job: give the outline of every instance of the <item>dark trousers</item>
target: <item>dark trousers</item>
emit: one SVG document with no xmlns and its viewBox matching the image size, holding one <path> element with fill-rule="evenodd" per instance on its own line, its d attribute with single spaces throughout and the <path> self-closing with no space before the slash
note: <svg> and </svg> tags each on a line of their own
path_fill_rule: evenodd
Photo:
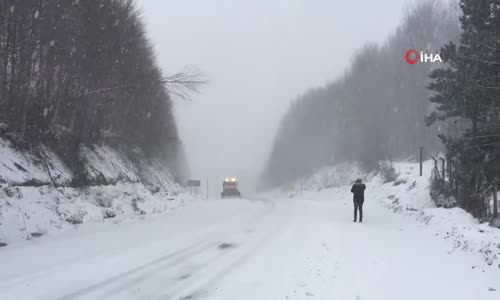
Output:
<svg viewBox="0 0 500 300">
<path fill-rule="evenodd" d="M 362 222 L 363 218 L 363 202 L 365 201 L 354 201 L 354 221 L 358 220 L 357 219 L 357 214 L 359 209 L 359 221 Z"/>
</svg>

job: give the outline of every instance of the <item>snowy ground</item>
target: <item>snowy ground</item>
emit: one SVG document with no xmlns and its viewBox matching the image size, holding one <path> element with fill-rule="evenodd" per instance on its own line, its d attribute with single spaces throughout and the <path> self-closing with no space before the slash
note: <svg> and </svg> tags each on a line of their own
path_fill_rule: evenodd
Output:
<svg viewBox="0 0 500 300">
<path fill-rule="evenodd" d="M 477 250 L 453 251 L 456 241 L 437 234 L 450 226 L 455 226 L 459 232 L 465 232 L 456 225 L 465 221 L 463 225 L 471 230 L 483 226 L 465 218 L 465 214 L 452 210 L 450 214 L 464 218 L 446 217 L 449 212 L 432 208 L 432 203 L 416 198 L 425 197 L 426 180 L 411 174 L 400 175 L 417 182 L 382 184 L 377 177 L 368 177 L 368 194 L 365 206 L 365 223 L 352 223 L 352 208 L 347 183 L 343 176 L 330 176 L 329 189 L 322 188 L 327 180 L 319 172 L 317 177 L 308 181 L 306 191 L 271 194 L 261 199 L 213 199 L 186 206 L 168 214 L 132 223 L 104 224 L 58 235 L 19 243 L 0 249 L 0 299 L 243 299 L 308 299 L 343 300 L 374 299 L 378 300 L 423 299 L 500 299 L 500 267 L 489 264 Z M 498 254 L 498 232 L 492 229 L 488 235 L 479 231 L 461 240 L 491 241 Z M 410 165 L 399 168 L 410 173 Z M 355 177 L 356 170 L 343 173 Z M 433 216 L 428 222 L 422 222 L 422 218 Z"/>
<path fill-rule="evenodd" d="M 440 237 L 449 241 L 449 252 L 468 252 L 481 257 L 487 265 L 500 268 L 500 229 L 490 227 L 487 223 L 481 224 L 469 214 L 460 208 L 448 209 L 436 208 L 434 203 L 429 194 L 429 180 L 433 166 L 433 161 L 426 161 L 423 166 L 423 176 L 419 176 L 419 163 L 403 162 L 397 162 L 393 164 L 398 175 L 397 180 L 386 183 L 378 173 L 365 174 L 354 164 L 344 164 L 334 167 L 326 167 L 320 170 L 313 175 L 293 183 L 287 190 L 282 192 L 288 197 L 305 197 L 313 199 L 334 199 L 341 195 L 349 194 L 349 188 L 355 178 L 363 178 L 367 183 L 367 201 L 374 202 L 398 214 L 402 214 L 410 220 L 416 220 L 422 223 L 430 234 Z"/>
</svg>

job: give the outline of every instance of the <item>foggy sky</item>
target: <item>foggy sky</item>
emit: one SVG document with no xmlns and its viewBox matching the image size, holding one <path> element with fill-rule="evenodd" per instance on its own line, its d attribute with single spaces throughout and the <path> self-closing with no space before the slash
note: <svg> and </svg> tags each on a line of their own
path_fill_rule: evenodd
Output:
<svg viewBox="0 0 500 300">
<path fill-rule="evenodd" d="M 216 195 L 220 193 L 222 179 L 227 176 L 240 177 L 243 192 L 251 193 L 266 160 L 280 120 L 291 101 L 306 90 L 336 79 L 348 66 L 353 53 L 368 41 L 383 42 L 395 29 L 401 18 L 407 0 L 368 1 L 364 0 L 163 0 L 137 0 L 162 69 L 167 74 L 178 72 L 187 67 L 195 67 L 205 74 L 210 83 L 202 88 L 201 93 L 193 96 L 191 102 L 176 101 L 176 115 L 181 137 L 185 145 L 192 176 L 197 179 L 208 180 L 211 194 Z"/>
</svg>

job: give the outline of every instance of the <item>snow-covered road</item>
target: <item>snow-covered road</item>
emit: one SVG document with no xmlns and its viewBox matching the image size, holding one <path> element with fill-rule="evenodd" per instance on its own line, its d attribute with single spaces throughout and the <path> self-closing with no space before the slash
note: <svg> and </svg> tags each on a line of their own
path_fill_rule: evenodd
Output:
<svg viewBox="0 0 500 300">
<path fill-rule="evenodd" d="M 436 237 L 424 226 L 402 215 L 393 213 L 375 203 L 367 201 L 365 209 L 365 223 L 352 223 L 351 204 L 346 195 L 337 199 L 303 200 L 296 199 L 244 200 L 229 199 L 225 200 L 215 199 L 185 207 L 164 216 L 140 222 L 102 225 L 37 240 L 20 243 L 0 249 L 0 299 L 185 299 L 271 300 L 284 299 L 340 299 L 420 300 L 445 299 L 499 299 L 500 278 L 498 270 L 480 267 L 480 261 L 477 257 L 463 253 L 448 254 L 449 246 L 446 241 Z"/>
</svg>

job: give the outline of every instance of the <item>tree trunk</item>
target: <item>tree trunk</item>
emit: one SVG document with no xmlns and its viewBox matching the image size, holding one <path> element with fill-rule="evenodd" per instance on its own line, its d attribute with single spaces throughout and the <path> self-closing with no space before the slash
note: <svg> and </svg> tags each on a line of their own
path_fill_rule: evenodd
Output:
<svg viewBox="0 0 500 300">
<path fill-rule="evenodd" d="M 498 217 L 498 206 L 497 191 L 497 187 L 498 186 L 494 185 L 493 197 L 494 201 L 493 206 L 493 217 L 496 218 Z"/>
</svg>

